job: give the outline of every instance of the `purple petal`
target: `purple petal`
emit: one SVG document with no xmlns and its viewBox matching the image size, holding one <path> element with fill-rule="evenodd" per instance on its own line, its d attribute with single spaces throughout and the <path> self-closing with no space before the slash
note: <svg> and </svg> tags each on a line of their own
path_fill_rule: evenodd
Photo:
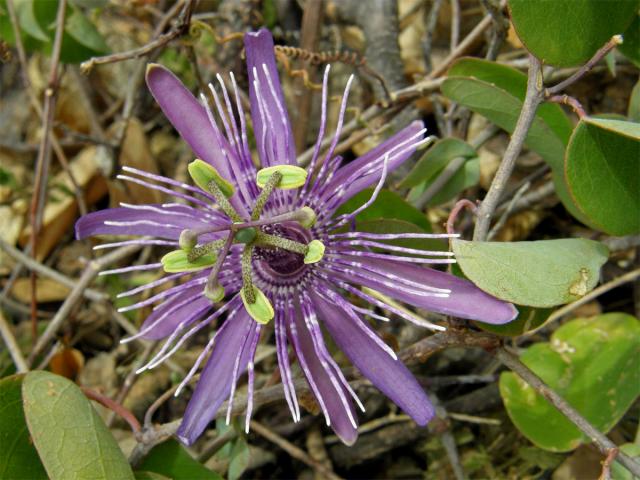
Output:
<svg viewBox="0 0 640 480">
<path fill-rule="evenodd" d="M 141 331 L 151 327 L 150 331 L 141 337 L 150 340 L 158 340 L 166 337 L 175 331 L 181 323 L 186 321 L 185 328 L 199 318 L 203 317 L 207 311 L 213 307 L 211 301 L 202 295 L 203 289 L 202 285 L 197 286 L 185 289 L 180 295 L 167 301 L 153 311 L 145 320 L 140 328 Z"/>
<path fill-rule="evenodd" d="M 361 268 L 347 274 L 335 274 L 348 282 L 356 282 L 414 306 L 452 316 L 494 324 L 505 324 L 515 319 L 519 313 L 512 304 L 498 299 L 484 292 L 470 282 L 445 272 L 400 262 L 343 255 L 344 260 L 360 263 Z M 430 290 L 424 289 L 424 295 L 413 293 L 417 288 L 415 284 L 451 290 L 447 298 L 430 295 Z M 409 289 L 399 286 L 397 277 L 413 282 Z M 383 270 L 394 277 L 388 277 L 376 272 Z"/>
<path fill-rule="evenodd" d="M 255 323 L 248 315 L 244 309 L 240 309 L 235 315 L 226 321 L 232 323 L 223 327 L 213 347 L 213 351 L 203 370 L 199 381 L 188 404 L 183 420 L 177 432 L 178 439 L 187 445 L 193 444 L 215 416 L 220 406 L 230 393 L 233 382 L 238 381 L 232 377 L 237 356 L 240 355 L 240 368 L 238 372 L 238 377 L 243 373 L 249 360 L 250 348 L 244 348 L 246 339 Z"/>
<path fill-rule="evenodd" d="M 333 194 L 343 189 L 344 193 L 340 194 L 339 202 L 331 205 L 334 210 L 359 192 L 379 181 L 382 174 L 385 154 L 390 152 L 388 171 L 392 171 L 408 159 L 416 150 L 411 146 L 422 139 L 422 135 L 418 135 L 424 128 L 422 121 L 415 121 L 382 143 L 354 161 L 338 169 L 329 182 L 323 188 L 326 193 L 321 200 L 329 200 Z"/>
<path fill-rule="evenodd" d="M 205 109 L 175 75 L 162 65 L 149 63 L 146 74 L 146 81 L 149 89 L 166 116 L 182 137 L 190 146 L 197 157 L 209 163 L 215 168 L 227 179 L 232 179 L 227 163 L 222 151 L 224 149 L 231 158 L 235 159 L 233 151 L 220 133 L 210 122 Z"/>
<path fill-rule="evenodd" d="M 189 228 L 196 228 L 215 224 L 214 219 L 194 209 L 188 213 L 182 205 L 179 209 L 157 204 L 159 205 L 146 205 L 135 208 L 114 208 L 90 213 L 82 217 L 75 223 L 76 239 L 83 239 L 90 236 L 104 234 L 117 235 L 153 236 L 166 239 L 177 240 L 182 230 Z M 161 209 L 163 213 L 156 211 L 149 210 L 149 208 Z"/>
<path fill-rule="evenodd" d="M 256 141 L 263 167 L 279 164 L 296 164 L 296 155 L 294 139 L 276 65 L 273 39 L 271 33 L 267 29 L 262 29 L 257 32 L 248 32 L 244 38 L 247 62 L 251 108 L 251 114 Z M 255 89 L 254 80 L 259 81 L 259 90 Z M 266 66 L 267 75 L 262 65 Z"/>
<path fill-rule="evenodd" d="M 318 389 L 327 410 L 332 428 L 338 437 L 347 445 L 353 445 L 357 439 L 358 433 L 352 424 L 340 396 L 316 353 L 311 336 L 300 314 L 295 314 L 288 318 L 287 328 L 291 343 L 294 347 L 295 352 L 301 363 L 306 363 L 309 371 L 305 371 L 305 375 L 309 381 L 308 375 L 310 375 Z M 352 416 L 357 419 L 356 413 L 348 393 L 343 387 L 339 385 L 346 400 Z M 291 322 L 295 322 L 295 335 L 292 331 Z"/>
<path fill-rule="evenodd" d="M 379 347 L 367 334 L 363 329 L 371 329 L 363 320 L 360 327 L 355 323 L 355 319 L 349 316 L 346 311 L 312 292 L 311 296 L 318 314 L 337 345 L 365 377 L 404 411 L 419 425 L 424 425 L 434 417 L 434 409 L 423 389 L 412 374 L 401 361 L 393 358 Z"/>
</svg>

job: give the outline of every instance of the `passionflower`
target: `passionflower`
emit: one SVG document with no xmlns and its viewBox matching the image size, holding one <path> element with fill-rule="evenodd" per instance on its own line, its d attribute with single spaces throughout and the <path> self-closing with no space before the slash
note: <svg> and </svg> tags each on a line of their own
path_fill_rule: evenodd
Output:
<svg viewBox="0 0 640 480">
<path fill-rule="evenodd" d="M 329 66 L 324 72 L 319 136 L 308 168 L 298 167 L 292 132 L 276 67 L 272 35 L 265 29 L 245 35 L 252 124 L 260 167 L 251 158 L 244 113 L 235 79 L 230 73 L 231 89 L 218 74 L 219 92 L 210 84 L 213 107 L 203 94 L 199 103 L 171 72 L 158 64 L 148 65 L 146 82 L 159 106 L 198 158 L 188 165 L 195 186 L 125 166 L 119 178 L 162 192 L 176 199 L 171 203 L 122 206 L 85 215 L 75 224 L 78 239 L 96 235 L 135 235 L 143 238 L 98 245 L 99 249 L 130 244 L 166 246 L 171 249 L 158 263 L 130 266 L 101 273 L 110 274 L 144 270 L 165 270 L 166 276 L 118 295 L 126 298 L 169 284 L 173 285 L 120 311 L 155 305 L 134 338 L 167 340 L 143 370 L 158 366 L 203 327 L 218 327 L 178 389 L 179 394 L 206 360 L 177 434 L 182 443 L 191 444 L 201 435 L 225 399 L 233 399 L 238 379 L 246 370 L 248 378 L 247 430 L 251 414 L 254 383 L 254 356 L 263 331 L 274 337 L 285 397 L 295 421 L 301 419 L 289 356 L 291 348 L 327 422 L 347 445 L 356 441 L 358 421 L 354 404 L 365 409 L 328 351 L 321 325 L 359 371 L 421 426 L 434 416 L 434 408 L 420 385 L 388 345 L 383 342 L 367 321 L 388 321 L 381 310 L 416 323 L 416 318 L 389 299 L 448 315 L 496 324 L 510 322 L 518 314 L 514 306 L 488 295 L 468 281 L 423 265 L 455 262 L 451 253 L 407 248 L 391 244 L 388 240 L 443 237 L 450 235 L 413 233 L 387 234 L 352 231 L 354 217 L 374 201 L 389 173 L 429 140 L 420 121 L 411 124 L 359 158 L 346 164 L 334 154 L 343 124 L 351 78 L 342 97 L 337 128 L 324 155 L 320 146 L 325 134 Z M 370 200 L 349 214 L 335 215 L 338 208 L 361 190 L 376 185 Z M 421 320 L 419 324 L 439 330 L 444 328 Z"/>
</svg>

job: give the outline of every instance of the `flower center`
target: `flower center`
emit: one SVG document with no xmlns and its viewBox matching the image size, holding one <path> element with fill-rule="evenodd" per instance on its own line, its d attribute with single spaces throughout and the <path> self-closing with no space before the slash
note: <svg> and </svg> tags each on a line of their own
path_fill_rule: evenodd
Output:
<svg viewBox="0 0 640 480">
<path fill-rule="evenodd" d="M 289 277 L 299 274 L 306 267 L 303 254 L 280 248 L 266 248 L 261 246 L 257 246 L 254 251 L 254 260 L 261 262 L 266 271 L 277 277 Z M 311 240 L 307 230 L 293 222 L 288 222 L 284 224 L 275 224 L 265 225 L 261 227 L 261 232 L 290 240 L 300 243 L 306 244 Z"/>
</svg>

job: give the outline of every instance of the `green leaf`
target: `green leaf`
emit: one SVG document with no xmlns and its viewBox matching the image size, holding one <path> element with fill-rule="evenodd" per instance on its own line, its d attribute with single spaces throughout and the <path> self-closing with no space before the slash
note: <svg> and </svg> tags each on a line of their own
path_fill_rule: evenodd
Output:
<svg viewBox="0 0 640 480">
<path fill-rule="evenodd" d="M 163 475 L 174 480 L 220 480 L 223 478 L 219 474 L 208 469 L 195 460 L 191 456 L 176 440 L 170 439 L 154 447 L 142 461 L 138 469 Z"/>
<path fill-rule="evenodd" d="M 526 91 L 526 75 L 510 67 L 479 59 L 463 58 L 456 62 L 450 69 L 441 89 L 446 96 L 480 114 L 510 133 L 514 130 L 522 106 Z M 571 123 L 558 104 L 544 104 L 539 107 L 526 139 L 525 144 L 543 157 L 552 168 L 561 168 L 565 147 L 572 129 Z"/>
<path fill-rule="evenodd" d="M 618 120 L 587 118 L 580 121 L 573 134 L 566 155 L 566 174 L 571 193 L 580 209 L 589 220 L 592 226 L 612 235 L 627 235 L 640 232 L 640 154 L 640 124 Z"/>
<path fill-rule="evenodd" d="M 627 117 L 631 121 L 640 123 L 640 79 L 634 87 L 632 91 L 628 107 Z"/>
<path fill-rule="evenodd" d="M 510 67 L 479 59 L 462 58 L 452 66 L 442 86 L 443 94 L 455 101 L 484 116 L 507 132 L 512 133 L 523 105 L 526 89 L 526 75 Z M 558 104 L 544 103 L 539 106 L 525 143 L 528 147 L 541 155 L 551 168 L 556 193 L 569 212 L 580 221 L 585 222 L 584 216 L 577 207 L 570 195 L 564 177 L 564 162 L 565 148 L 572 131 L 572 124 Z"/>
<path fill-rule="evenodd" d="M 71 15 L 66 19 L 65 31 L 76 41 L 80 44 L 95 52 L 104 53 L 109 50 L 102 36 L 94 25 L 86 17 L 80 9 L 72 8 Z"/>
<path fill-rule="evenodd" d="M 609 250 L 601 243 L 585 239 L 566 239 L 523 242 L 474 242 L 454 239 L 452 243 L 457 262 L 466 276 L 481 289 L 501 299 L 521 305 L 544 308 L 567 303 L 579 299 L 595 287 L 598 281 L 600 268 L 607 260 Z"/>
<path fill-rule="evenodd" d="M 240 437 L 234 442 L 233 449 L 231 450 L 229 467 L 228 472 L 228 476 L 229 480 L 236 480 L 240 478 L 242 474 L 248 467 L 250 458 L 249 455 L 249 447 L 246 441 Z"/>
<path fill-rule="evenodd" d="M 135 480 L 173 480 L 168 477 L 161 475 L 157 473 L 146 471 L 136 471 L 134 472 Z"/>
<path fill-rule="evenodd" d="M 418 226 L 425 232 L 431 232 L 431 226 L 426 216 L 395 193 L 388 190 L 381 190 L 375 201 L 367 208 L 356 216 L 356 227 L 360 222 L 381 219 L 389 219 L 400 220 L 411 223 Z M 337 211 L 335 215 L 337 216 L 350 213 L 354 211 L 369 200 L 374 189 L 365 189 L 357 194 L 341 206 Z"/>
<path fill-rule="evenodd" d="M 638 7 L 637 0 L 574 0 L 552 1 L 509 0 L 510 17 L 518 36 L 527 49 L 546 64 L 557 66 L 574 66 L 584 63 L 615 34 L 622 34 L 633 20 Z"/>
<path fill-rule="evenodd" d="M 637 14 L 631 24 L 623 34 L 623 43 L 616 48 L 622 53 L 638 67 L 640 67 L 640 14 Z"/>
<path fill-rule="evenodd" d="M 520 360 L 542 379 L 547 385 L 558 393 L 597 429 L 606 434 L 617 423 L 640 394 L 640 321 L 625 313 L 610 313 L 590 318 L 573 320 L 559 328 L 552 336 L 550 342 L 534 344 L 521 355 Z M 581 444 L 591 441 L 577 427 L 514 373 L 503 372 L 499 381 L 500 392 L 509 416 L 520 431 L 538 447 L 556 452 L 571 451 Z"/>
<path fill-rule="evenodd" d="M 0 479 L 28 479 L 32 480 L 47 479 L 47 475 L 30 438 L 23 411 L 21 389 L 24 375 L 14 375 L 0 380 L 0 446 Z"/>
<path fill-rule="evenodd" d="M 640 477 L 635 476 L 624 467 L 617 462 L 614 462 L 611 466 L 611 480 L 636 480 Z M 640 462 L 640 445 L 632 443 L 627 443 L 620 446 L 619 450 L 629 456 L 636 460 L 636 462 Z"/>
<path fill-rule="evenodd" d="M 51 480 L 66 479 L 134 479 L 133 474 L 125 457 L 114 438 L 82 392 L 75 384 L 67 379 L 45 371 L 32 371 L 25 376 L 22 387 L 23 405 L 27 424 L 37 450 Z"/>
<path fill-rule="evenodd" d="M 42 18 L 38 19 L 36 16 L 36 8 L 38 3 L 34 0 L 19 0 L 14 2 L 18 24 L 23 31 L 32 37 L 40 41 L 45 42 L 51 41 L 50 36 L 42 29 L 47 27 L 47 24 L 41 24 Z M 58 8 L 55 4 L 54 8 Z"/>
<path fill-rule="evenodd" d="M 546 321 L 553 309 L 549 308 L 534 308 L 526 306 L 517 306 L 519 312 L 518 317 L 514 321 L 501 325 L 495 325 L 482 322 L 474 322 L 475 326 L 483 330 L 503 336 L 513 337 L 518 336 L 535 329 L 541 325 Z"/>
<path fill-rule="evenodd" d="M 459 157 L 463 157 L 469 159 L 477 157 L 476 151 L 468 143 L 456 138 L 446 138 L 436 142 L 415 165 L 409 173 L 399 185 L 399 188 L 415 187 L 425 182 L 433 181 L 452 159 Z"/>
<path fill-rule="evenodd" d="M 443 204 L 453 199 L 463 191 L 478 184 L 480 179 L 480 161 L 477 157 L 466 162 L 443 186 L 433 197 L 427 204 L 427 206 L 434 206 Z M 414 194 L 413 195 L 417 194 L 417 190 Z"/>
</svg>

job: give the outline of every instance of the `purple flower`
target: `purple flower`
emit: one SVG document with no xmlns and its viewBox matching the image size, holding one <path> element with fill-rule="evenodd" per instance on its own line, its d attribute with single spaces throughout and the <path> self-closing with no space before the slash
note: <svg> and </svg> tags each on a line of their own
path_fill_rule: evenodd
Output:
<svg viewBox="0 0 640 480">
<path fill-rule="evenodd" d="M 160 263 L 122 268 L 101 273 L 105 274 L 164 268 L 168 276 L 123 293 L 121 297 L 134 295 L 170 282 L 177 285 L 120 310 L 124 311 L 156 304 L 135 338 L 168 340 L 143 370 L 160 364 L 194 334 L 215 321 L 222 322 L 180 386 L 180 391 L 208 357 L 177 434 L 183 443 L 192 444 L 208 425 L 225 399 L 233 397 L 239 376 L 248 371 L 248 403 L 246 422 L 248 428 L 254 379 L 253 360 L 261 333 L 272 319 L 278 360 L 287 403 L 295 420 L 301 419 L 287 350 L 291 347 L 328 423 L 345 443 L 352 444 L 357 438 L 357 418 L 354 403 L 365 409 L 328 352 L 319 323 L 361 373 L 419 424 L 424 425 L 435 415 L 432 404 L 414 377 L 364 319 L 389 320 L 360 305 L 369 304 L 433 329 L 444 328 L 421 320 L 386 302 L 389 298 L 444 314 L 496 324 L 510 322 L 518 314 L 513 305 L 497 300 L 463 279 L 421 265 L 454 262 L 449 252 L 415 250 L 384 243 L 391 239 L 449 237 L 445 235 L 412 233 L 392 235 L 347 231 L 355 216 L 375 199 L 389 171 L 402 163 L 425 141 L 423 124 L 415 122 L 356 160 L 341 166 L 341 157 L 334 155 L 346 108 L 351 77 L 342 100 L 337 128 L 327 152 L 320 156 L 320 144 L 325 135 L 328 69 L 324 73 L 320 130 L 312 159 L 306 171 L 297 166 L 292 132 L 276 68 L 271 34 L 265 29 L 245 36 L 253 127 L 261 169 L 255 167 L 249 147 L 245 117 L 233 73 L 230 77 L 233 98 L 219 74 L 220 94 L 210 85 L 214 108 L 202 94 L 200 104 L 171 72 L 158 65 L 149 65 L 146 82 L 160 107 L 199 159 L 188 166 L 197 187 L 127 167 L 119 178 L 173 195 L 177 202 L 152 205 L 130 205 L 88 214 L 75 224 L 78 239 L 94 235 L 134 235 L 146 238 L 101 245 L 98 249 L 128 244 L 172 246 Z M 375 184 L 372 199 L 350 214 L 335 216 L 336 209 L 357 193 Z"/>
</svg>

